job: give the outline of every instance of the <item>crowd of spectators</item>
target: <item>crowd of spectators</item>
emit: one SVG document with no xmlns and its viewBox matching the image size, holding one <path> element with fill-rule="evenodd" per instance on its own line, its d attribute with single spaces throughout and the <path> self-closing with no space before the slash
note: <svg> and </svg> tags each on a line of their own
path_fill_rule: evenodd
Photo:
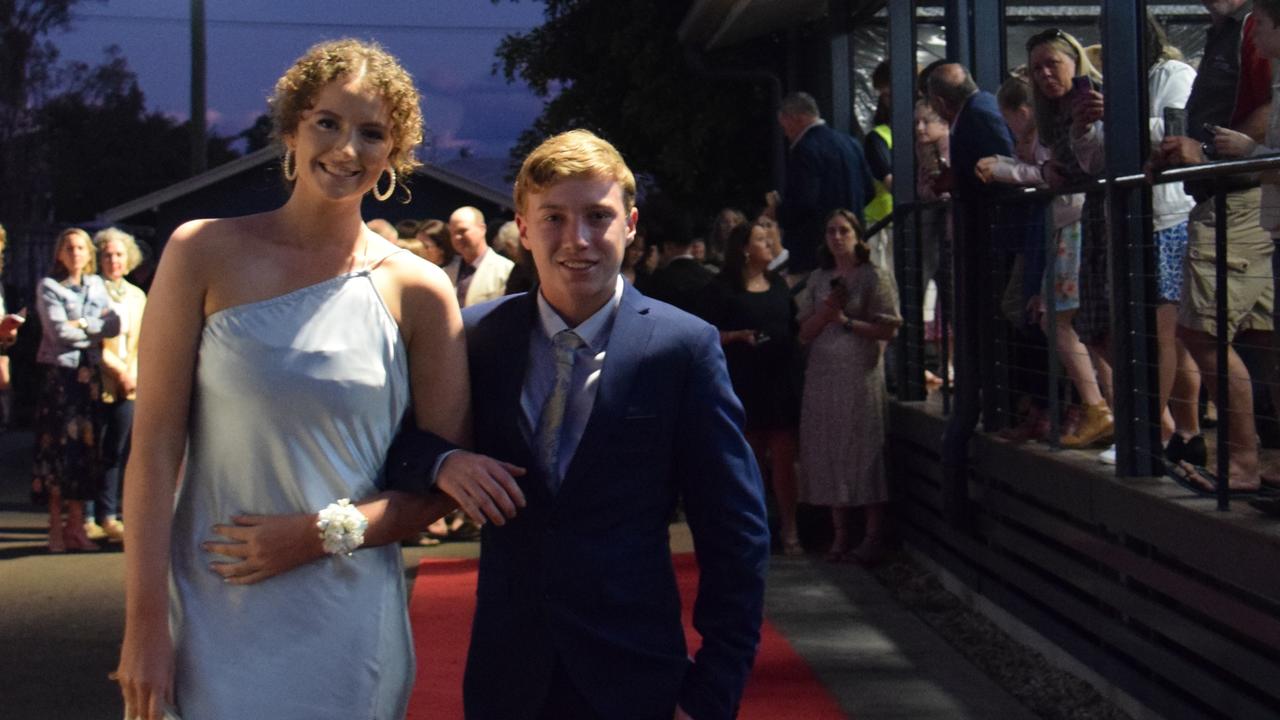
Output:
<svg viewBox="0 0 1280 720">
<path fill-rule="evenodd" d="M 1272 67 L 1280 55 L 1280 4 L 1272 0 L 1205 2 L 1208 13 L 1204 52 L 1197 69 L 1186 62 L 1153 14 L 1146 14 L 1143 66 L 1149 114 L 1152 237 L 1137 242 L 1149 253 L 1153 282 L 1160 441 L 1171 476 L 1192 492 L 1209 496 L 1215 489 L 1207 444 L 1201 430 L 1202 406 L 1212 410 L 1223 391 L 1231 428 L 1227 485 L 1233 494 L 1256 494 L 1273 482 L 1260 460 L 1258 426 L 1266 423 L 1254 405 L 1275 409 L 1274 294 L 1271 260 L 1276 230 L 1271 174 L 1237 174 L 1218 181 L 1162 182 L 1158 174 L 1165 169 L 1277 153 Z M 1052 27 L 1028 38 L 1025 60 L 999 87 L 994 108 L 961 65 L 943 64 L 929 68 L 925 107 L 918 107 L 916 129 L 923 198 L 951 195 L 969 216 L 975 209 L 992 214 L 979 224 L 958 228 L 956 241 L 990 247 L 994 275 L 1006 284 L 1000 310 L 1016 337 L 1010 385 L 1015 392 L 1017 421 L 1002 433 L 1011 440 L 1046 439 L 1050 429 L 1046 400 L 1051 392 L 1042 352 L 1054 352 L 1070 382 L 1072 403 L 1060 420 L 1064 448 L 1102 448 L 1099 461 L 1115 463 L 1115 391 L 1112 380 L 1112 303 L 1110 257 L 1115 236 L 1105 206 L 1106 196 L 1088 183 L 1105 175 L 1105 90 L 1100 63 L 1106 48 L 1084 46 L 1068 32 Z M 1010 151 L 988 151 L 971 163 L 976 136 L 967 135 L 957 104 L 967 113 L 978 107 L 989 120 L 998 108 L 1000 124 L 1012 134 Z M 1217 288 L 1214 192 L 1218 186 L 1226 190 L 1227 287 Z M 1003 201 L 997 189 L 1001 186 L 1045 187 L 1057 192 L 1037 205 Z M 930 150 L 943 140 L 941 132 L 930 130 L 930 108 L 950 123 L 950 153 Z M 1225 345 L 1227 387 L 1218 388 L 1218 349 Z M 1227 325 L 1221 328 L 1216 317 L 1218 296 L 1228 298 Z M 993 190 L 975 204 L 973 193 L 975 180 Z M 1045 224 L 1049 224 L 1053 240 L 1045 252 Z"/>
<path fill-rule="evenodd" d="M 655 224 L 645 217 L 623 260 L 622 275 L 644 293 L 702 317 L 718 328 L 734 387 L 746 410 L 747 435 L 776 498 L 781 552 L 802 553 L 796 508 L 801 502 L 831 508 L 830 558 L 874 562 L 884 550 L 886 348 L 902 323 L 893 254 L 891 97 L 886 63 L 873 72 L 878 110 L 863 141 L 825 125 L 813 97 L 797 92 L 784 98 L 777 118 L 788 143 L 787 182 L 750 213 L 727 206 L 708 221 L 705 235 Z M 1047 440 L 1050 426 L 1046 359 L 1053 352 L 1070 382 L 1070 400 L 1060 421 L 1062 447 L 1103 449 L 1100 460 L 1114 463 L 1115 407 L 1111 368 L 1108 220 L 1100 192 L 1061 192 L 1035 203 L 1002 203 L 1002 185 L 1072 190 L 1105 173 L 1105 90 L 1097 46 L 1086 48 L 1071 34 L 1053 27 L 1029 38 L 1023 63 L 992 93 L 979 88 L 966 68 L 956 63 L 935 62 L 920 73 L 912 141 L 924 231 L 919 238 L 927 340 L 939 339 L 933 299 L 951 284 L 941 256 L 953 242 L 986 242 L 1003 284 L 999 315 L 1012 329 L 1012 421 L 1001 434 L 1011 441 Z M 1253 379 L 1273 384 L 1274 356 L 1251 369 L 1236 346 L 1271 347 L 1275 284 L 1269 271 L 1275 231 L 1280 230 L 1273 176 L 1244 175 L 1227 181 L 1229 326 L 1216 324 L 1213 185 L 1198 182 L 1152 185 L 1154 282 L 1161 443 L 1173 474 L 1196 492 L 1214 492 L 1206 443 L 1200 429 L 1201 387 L 1216 400 L 1217 344 L 1227 342 L 1229 410 L 1233 428 L 1229 483 L 1233 492 L 1254 493 L 1267 480 L 1259 459 Z M 119 497 L 136 386 L 136 348 L 146 296 L 124 278 L 141 260 L 132 236 L 112 228 L 91 236 L 73 227 L 58 237 L 53 268 L 35 303 L 42 325 L 33 496 L 50 508 L 50 551 L 98 549 L 94 541 L 122 537 Z M 1153 15 L 1146 15 L 1146 75 L 1150 117 L 1150 170 L 1280 152 L 1280 126 L 1271 98 L 1271 62 L 1280 58 L 1280 0 L 1206 2 L 1210 21 L 1199 72 L 1184 60 Z M 463 308 L 537 286 L 536 272 L 514 221 L 492 229 L 479 209 L 461 206 L 446 219 L 368 220 L 369 228 L 445 270 Z M 476 535 L 464 516 L 458 513 L 427 528 L 424 543 Z M 26 316 L 0 307 L 0 353 L 12 342 Z M 9 366 L 0 354 L 0 424 L 9 416 Z M 864 536 L 851 538 L 848 513 L 862 508 Z"/>
</svg>

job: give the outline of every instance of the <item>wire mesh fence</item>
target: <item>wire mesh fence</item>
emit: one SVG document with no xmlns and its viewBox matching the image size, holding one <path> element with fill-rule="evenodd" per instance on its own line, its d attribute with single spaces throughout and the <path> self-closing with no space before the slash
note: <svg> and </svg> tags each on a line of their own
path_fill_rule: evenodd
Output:
<svg viewBox="0 0 1280 720">
<path fill-rule="evenodd" d="M 906 323 L 895 344 L 898 399 L 923 400 L 935 391 L 944 413 L 952 413 L 954 340 L 957 325 L 973 317 L 980 340 L 981 427 L 1012 442 L 1042 442 L 1052 449 L 1092 453 L 1122 476 L 1166 474 L 1194 493 L 1216 497 L 1220 508 L 1271 481 L 1271 463 L 1280 466 L 1280 380 L 1275 339 L 1274 240 L 1260 226 L 1257 172 L 1280 168 L 1280 157 L 1218 163 L 1167 171 L 1150 183 L 1140 175 L 1097 181 L 1069 189 L 1012 191 L 1000 197 L 980 237 L 963 237 L 949 201 L 902 206 L 895 213 L 900 248 L 896 269 Z M 983 251 L 967 296 L 954 296 L 955 248 L 962 243 L 978 243 Z M 1207 181 L 1189 209 L 1173 209 L 1151 198 L 1164 184 Z M 969 315 L 955 302 L 975 304 Z"/>
</svg>

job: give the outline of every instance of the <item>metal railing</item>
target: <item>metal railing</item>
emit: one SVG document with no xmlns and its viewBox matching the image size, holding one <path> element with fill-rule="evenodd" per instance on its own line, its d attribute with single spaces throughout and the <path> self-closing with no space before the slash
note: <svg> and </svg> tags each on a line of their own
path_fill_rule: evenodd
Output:
<svg viewBox="0 0 1280 720">
<path fill-rule="evenodd" d="M 939 235 L 938 312 L 936 316 L 941 332 L 938 351 L 944 413 L 950 416 L 949 442 L 944 440 L 944 463 L 966 443 L 981 416 L 984 430 L 1000 429 L 1009 387 L 997 379 L 1009 369 L 1009 353 L 1013 345 L 1001 333 L 997 312 L 984 314 L 995 295 L 993 286 L 978 282 L 967 284 L 948 277 L 954 254 L 950 248 L 973 252 L 975 244 L 990 248 L 990 239 L 1003 230 L 996 221 L 985 227 L 987 238 L 964 238 L 962 224 L 953 220 L 955 245 L 923 216 L 930 212 L 951 210 L 950 201 L 933 201 L 897 206 L 892 214 L 869 229 L 869 236 L 892 222 L 895 228 L 895 244 L 902 247 L 896 272 L 905 324 L 896 342 L 895 377 L 899 400 L 924 400 L 921 382 L 928 365 L 924 355 L 923 300 L 926 232 Z M 1105 202 L 1110 218 L 1104 236 L 1108 251 L 1107 293 L 1111 301 L 1110 356 L 1118 376 L 1130 379 L 1114 395 L 1117 455 L 1130 461 L 1117 463 L 1118 476 L 1154 475 L 1163 472 L 1164 464 L 1159 433 L 1158 373 L 1154 350 L 1155 266 L 1150 199 L 1135 207 L 1126 197 L 1145 189 L 1149 179 L 1142 175 L 1126 175 L 1059 189 L 1008 189 L 991 202 L 993 211 L 1024 203 L 1045 203 L 1045 263 L 1054 263 L 1055 236 L 1049 201 L 1063 195 L 1085 193 Z M 1150 180 L 1154 184 L 1200 180 L 1214 183 L 1216 305 L 1215 309 L 1217 438 L 1215 487 L 1218 510 L 1228 510 L 1231 496 L 1228 482 L 1232 434 L 1253 430 L 1232 427 L 1227 349 L 1233 338 L 1222 337 L 1229 315 L 1229 262 L 1225 180 L 1236 176 L 1280 169 L 1280 155 L 1253 159 L 1224 161 L 1165 170 Z M 1047 398 L 1051 448 L 1060 448 L 1063 368 L 1054 344 L 1055 292 L 1043 296 L 1048 323 Z M 955 323 L 955 335 L 977 332 L 976 355 L 958 343 L 955 358 L 959 380 L 953 389 L 948 366 L 951 323 Z M 994 253 L 985 257 L 993 279 L 1006 269 Z M 982 395 L 962 385 L 968 378 L 981 378 Z M 1272 257 L 1271 279 L 1280 276 L 1280 252 Z M 1145 234 L 1134 240 L 1130 220 L 1140 220 Z M 951 479 L 953 493 L 964 494 L 959 475 Z M 983 327 L 965 328 L 966 318 L 982 318 Z M 981 258 L 975 253 L 967 266 L 982 268 Z M 952 407 L 953 390 L 961 413 Z M 951 457 L 959 471 L 964 460 Z M 1275 343 L 1261 350 L 1273 354 Z M 959 370 L 972 364 L 973 373 Z"/>
</svg>

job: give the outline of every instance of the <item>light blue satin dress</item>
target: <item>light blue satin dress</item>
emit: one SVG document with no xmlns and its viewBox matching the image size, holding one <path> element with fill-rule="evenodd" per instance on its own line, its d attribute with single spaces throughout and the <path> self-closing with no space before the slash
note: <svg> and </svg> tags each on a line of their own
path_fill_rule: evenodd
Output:
<svg viewBox="0 0 1280 720">
<path fill-rule="evenodd" d="M 273 720 L 401 719 L 404 715 L 415 672 L 399 545 L 360 549 L 351 556 L 330 556 L 253 586 L 226 585 L 207 565 L 216 558 L 200 548 L 216 523 L 226 523 L 235 514 L 312 513 L 341 498 L 359 499 L 378 492 L 385 455 L 409 402 L 406 350 L 397 326 L 365 269 L 263 301 L 221 310 L 207 317 L 199 349 L 185 469 L 177 497 L 172 538 L 171 624 L 176 651 L 175 686 L 177 711 L 185 720 L 269 718 Z"/>
</svg>

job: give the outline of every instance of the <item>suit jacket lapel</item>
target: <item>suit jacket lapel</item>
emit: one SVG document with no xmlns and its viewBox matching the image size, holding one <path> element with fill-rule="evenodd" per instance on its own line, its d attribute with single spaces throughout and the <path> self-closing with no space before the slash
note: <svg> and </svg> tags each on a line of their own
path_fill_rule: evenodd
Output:
<svg viewBox="0 0 1280 720">
<path fill-rule="evenodd" d="M 628 393 L 642 364 L 653 329 L 653 323 L 649 313 L 649 300 L 627 283 L 610 333 L 606 357 L 592 410 L 574 455 L 567 468 L 558 496 L 562 495 L 575 484 L 576 470 L 584 464 L 584 458 L 595 448 L 608 446 L 603 441 L 612 426 L 626 417 Z"/>
</svg>

